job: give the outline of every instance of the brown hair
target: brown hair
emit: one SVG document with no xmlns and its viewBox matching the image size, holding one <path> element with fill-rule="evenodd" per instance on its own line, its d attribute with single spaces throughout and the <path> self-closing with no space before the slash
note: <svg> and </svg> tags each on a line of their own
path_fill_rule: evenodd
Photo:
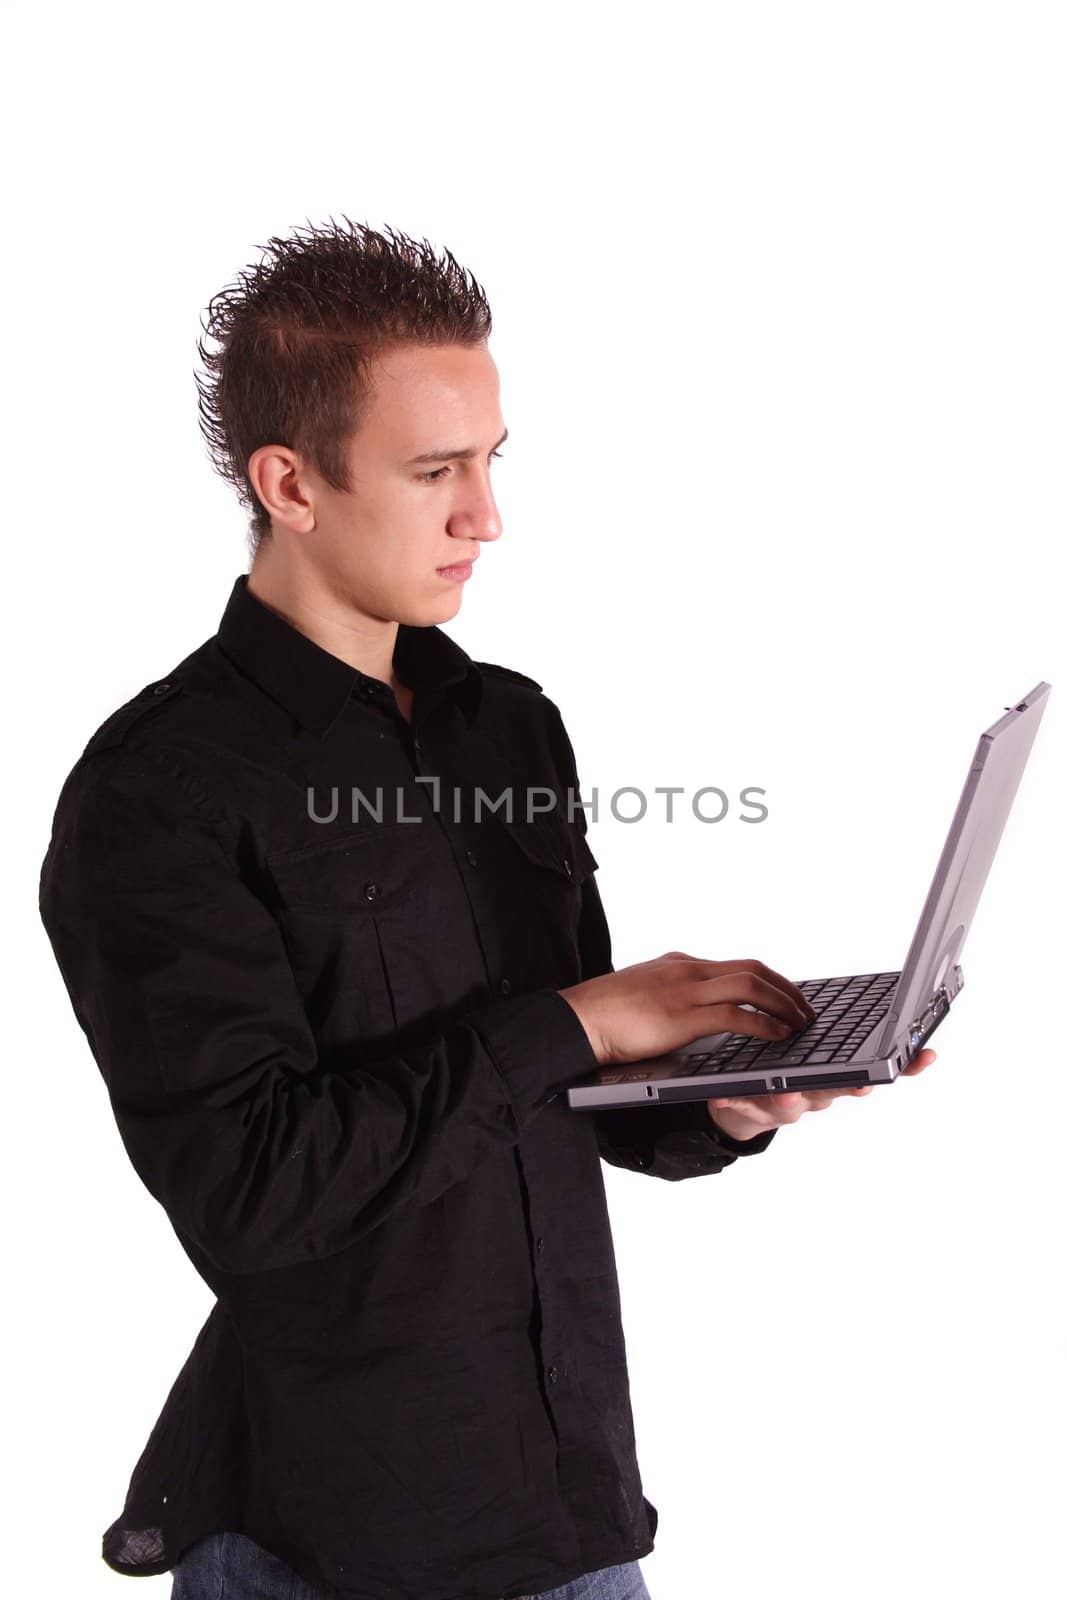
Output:
<svg viewBox="0 0 1067 1600">
<path fill-rule="evenodd" d="M 283 444 L 298 452 L 338 493 L 350 490 L 344 447 L 361 423 L 369 398 L 369 365 L 375 356 L 402 342 L 475 345 L 487 340 L 493 323 L 482 286 L 444 249 L 440 261 L 425 238 L 420 243 L 389 227 L 382 233 L 343 217 L 344 224 L 294 230 L 293 238 L 269 238 L 264 258 L 210 300 L 202 330 L 219 348 L 211 353 L 202 337 L 196 346 L 207 373 L 195 375 L 200 425 L 214 469 L 235 487 L 240 501 L 250 514 L 249 539 L 252 555 L 270 534 L 270 519 L 246 472 L 251 453 L 266 444 Z"/>
</svg>

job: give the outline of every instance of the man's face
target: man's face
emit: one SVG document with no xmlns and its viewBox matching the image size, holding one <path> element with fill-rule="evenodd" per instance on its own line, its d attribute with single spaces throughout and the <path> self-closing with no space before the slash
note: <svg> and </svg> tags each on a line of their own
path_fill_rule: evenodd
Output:
<svg viewBox="0 0 1067 1600">
<path fill-rule="evenodd" d="M 308 475 L 314 498 L 315 528 L 300 535 L 302 548 L 332 592 L 368 616 L 424 626 L 448 620 L 460 610 L 464 584 L 439 569 L 479 558 L 482 543 L 498 538 L 502 528 L 490 481 L 492 452 L 506 434 L 499 403 L 499 378 L 494 362 L 485 347 L 406 345 L 377 358 L 371 369 L 371 394 L 365 419 L 348 444 L 352 491 L 341 495 L 312 473 Z M 457 460 L 454 451 L 471 452 Z"/>
</svg>

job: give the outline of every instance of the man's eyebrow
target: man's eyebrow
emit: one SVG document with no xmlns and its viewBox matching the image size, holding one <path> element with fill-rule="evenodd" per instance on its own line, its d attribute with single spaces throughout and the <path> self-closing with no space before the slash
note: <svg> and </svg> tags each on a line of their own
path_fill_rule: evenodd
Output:
<svg viewBox="0 0 1067 1600">
<path fill-rule="evenodd" d="M 469 459 L 474 457 L 479 453 L 476 449 L 469 447 L 462 449 L 449 449 L 426 452 L 411 459 L 404 464 L 411 465 L 457 459 Z M 504 433 L 492 448 L 496 449 L 507 440 L 509 430 L 505 429 Z"/>
</svg>

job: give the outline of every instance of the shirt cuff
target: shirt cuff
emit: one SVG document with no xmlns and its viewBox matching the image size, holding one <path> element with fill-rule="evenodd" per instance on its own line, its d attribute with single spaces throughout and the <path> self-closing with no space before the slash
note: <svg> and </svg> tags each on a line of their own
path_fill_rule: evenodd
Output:
<svg viewBox="0 0 1067 1600">
<path fill-rule="evenodd" d="M 706 1125 L 705 1129 L 717 1143 L 727 1150 L 740 1155 L 748 1155 L 760 1153 L 766 1150 L 778 1129 L 774 1128 L 762 1132 L 747 1140 L 739 1140 L 728 1134 L 714 1122 L 704 1101 L 702 1104 Z"/>
<path fill-rule="evenodd" d="M 692 1101 L 674 1102 L 667 1105 L 651 1106 L 640 1113 L 644 1116 L 656 1118 L 654 1125 L 657 1134 L 680 1131 L 705 1133 L 719 1146 L 732 1154 L 747 1155 L 759 1153 L 766 1149 L 777 1129 L 770 1129 L 746 1141 L 737 1140 L 718 1127 L 707 1110 L 706 1099 Z"/>
<path fill-rule="evenodd" d="M 575 1011 L 557 989 L 546 988 L 495 1001 L 467 1019 L 479 1034 L 510 1095 L 516 1117 L 521 1127 L 526 1118 L 570 1085 L 594 1074 L 599 1066 L 595 1051 Z"/>
</svg>

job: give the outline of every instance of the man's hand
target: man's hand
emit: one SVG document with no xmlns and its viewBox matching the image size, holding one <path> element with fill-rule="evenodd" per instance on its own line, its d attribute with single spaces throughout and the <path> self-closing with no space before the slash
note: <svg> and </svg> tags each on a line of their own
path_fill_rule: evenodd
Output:
<svg viewBox="0 0 1067 1600">
<path fill-rule="evenodd" d="M 603 1065 L 640 1061 L 678 1048 L 707 1033 L 736 1032 L 764 1040 L 781 1040 L 812 1022 L 816 1012 L 793 982 L 756 960 L 713 961 L 674 951 L 657 958 L 615 971 L 559 991 L 575 1011 L 586 1032 L 598 1062 Z"/>
<path fill-rule="evenodd" d="M 868 1084 L 863 1086 L 788 1092 L 762 1096 L 710 1099 L 706 1103 L 711 1120 L 729 1136 L 740 1141 L 745 1141 L 771 1129 L 797 1121 L 806 1112 L 826 1109 L 833 1100 L 842 1095 L 860 1096 L 868 1094 L 877 1086 Z M 936 1060 L 936 1051 L 926 1048 L 903 1071 L 901 1075 L 916 1075 Z"/>
<path fill-rule="evenodd" d="M 765 1040 L 780 1040 L 809 1025 L 817 1013 L 800 989 L 787 978 L 756 960 L 712 961 L 673 950 L 653 960 L 590 979 L 560 991 L 582 1022 L 598 1062 L 603 1065 L 640 1061 L 677 1050 L 697 1038 L 719 1032 L 734 1032 Z M 727 1135 L 742 1142 L 783 1124 L 795 1122 L 806 1112 L 825 1109 L 838 1095 L 867 1095 L 875 1085 L 707 1100 L 707 1110 L 713 1122 Z M 925 1048 L 903 1072 L 913 1076 L 933 1062 L 936 1052 Z"/>
</svg>

